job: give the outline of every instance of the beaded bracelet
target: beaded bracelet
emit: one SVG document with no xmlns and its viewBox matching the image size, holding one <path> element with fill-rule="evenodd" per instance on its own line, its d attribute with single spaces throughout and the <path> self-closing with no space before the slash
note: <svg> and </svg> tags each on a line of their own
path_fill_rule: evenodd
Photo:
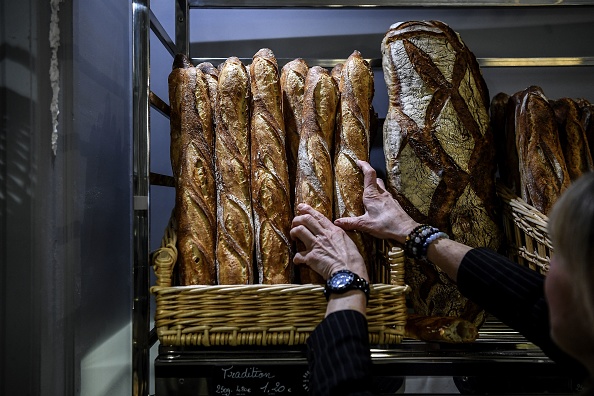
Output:
<svg viewBox="0 0 594 396">
<path fill-rule="evenodd" d="M 426 224 L 422 224 L 414 228 L 406 238 L 404 248 L 407 255 L 413 258 L 424 260 L 426 259 L 427 251 L 430 244 L 439 239 L 443 238 L 448 239 L 448 235 L 437 228 Z"/>
</svg>

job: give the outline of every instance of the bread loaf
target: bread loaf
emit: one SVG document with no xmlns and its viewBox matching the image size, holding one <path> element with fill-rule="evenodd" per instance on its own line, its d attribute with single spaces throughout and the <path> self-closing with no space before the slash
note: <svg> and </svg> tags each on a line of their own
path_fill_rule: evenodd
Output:
<svg viewBox="0 0 594 396">
<path fill-rule="evenodd" d="M 429 317 L 412 314 L 408 315 L 405 327 L 405 336 L 411 338 L 429 342 L 466 343 L 475 341 L 478 337 L 478 328 L 470 322 L 456 317 Z"/>
<path fill-rule="evenodd" d="M 342 70 L 344 66 L 344 64 L 342 63 L 337 63 L 331 70 L 331 75 L 335 81 L 336 85 L 339 87 L 342 74 Z"/>
<path fill-rule="evenodd" d="M 581 120 L 586 136 L 591 156 L 594 161 L 594 106 L 586 99 L 581 98 L 577 100 L 580 107 L 581 115 Z"/>
<path fill-rule="evenodd" d="M 250 132 L 250 81 L 246 68 L 238 58 L 230 57 L 223 63 L 218 80 L 218 116 L 216 132 L 216 150 L 217 202 L 217 247 L 216 251 L 218 280 L 219 284 L 250 284 L 254 282 L 253 265 L 254 237 L 251 195 L 251 171 L 249 138 Z"/>
<path fill-rule="evenodd" d="M 489 123 L 489 94 L 474 55 L 455 32 L 442 22 L 436 21 L 419 22 L 413 21 L 393 25 L 382 40 L 382 62 L 389 99 L 389 106 L 383 130 L 388 189 L 404 208 L 417 222 L 428 223 L 441 229 L 453 239 L 473 247 L 484 246 L 498 250 L 501 240 L 501 231 L 497 220 L 495 186 L 495 154 L 493 138 Z M 454 283 L 431 263 L 419 262 L 414 265 L 407 259 L 406 281 L 412 288 L 411 301 L 417 314 L 428 316 L 456 316 L 470 321 L 479 326 L 483 323 L 486 312 L 462 296 Z"/>
<path fill-rule="evenodd" d="M 170 157 L 173 175 L 175 179 L 179 174 L 179 167 L 181 152 L 181 137 L 182 131 L 186 131 L 192 125 L 198 122 L 196 112 L 192 111 L 193 103 L 191 98 L 194 94 L 195 81 L 195 72 L 189 71 L 193 66 L 188 58 L 184 54 L 179 54 L 175 56 L 172 69 L 168 77 L 168 89 L 170 108 Z M 192 81 L 189 81 L 191 77 Z"/>
<path fill-rule="evenodd" d="M 557 123 L 559 138 L 569 177 L 573 181 L 580 177 L 583 173 L 588 172 L 593 170 L 592 158 L 590 152 L 585 130 L 581 118 L 582 113 L 576 101 L 570 98 L 562 98 L 550 101 L 554 112 Z"/>
<path fill-rule="evenodd" d="M 286 136 L 286 147 L 289 177 L 290 195 L 291 204 L 294 202 L 295 181 L 297 161 L 297 156 L 302 117 L 303 100 L 305 81 L 309 67 L 303 59 L 297 58 L 285 64 L 281 71 L 280 83 L 283 96 L 283 112 Z"/>
<path fill-rule="evenodd" d="M 520 105 L 516 107 L 515 120 L 516 142 L 518 153 L 522 186 L 522 198 L 541 212 L 547 215 L 559 196 L 570 185 L 570 180 L 559 139 L 557 126 L 553 109 L 541 88 L 532 85 L 520 93 L 519 100 Z"/>
<path fill-rule="evenodd" d="M 185 285 L 203 284 L 211 285 L 216 283 L 215 257 L 216 214 L 216 192 L 214 172 L 212 118 L 207 86 L 203 73 L 186 62 L 175 61 L 173 70 L 169 78 L 170 100 L 171 109 L 172 159 L 176 188 L 175 215 L 177 222 L 178 258 L 177 268 L 180 284 Z"/>
<path fill-rule="evenodd" d="M 219 70 L 213 66 L 211 62 L 202 62 L 195 67 L 202 71 L 207 84 L 211 106 L 212 120 L 215 131 L 216 131 L 216 124 L 218 108 L 218 80 Z"/>
<path fill-rule="evenodd" d="M 252 199 L 254 218 L 256 264 L 257 262 L 259 284 L 292 283 L 292 253 L 289 233 L 292 219 L 289 185 L 288 168 L 285 141 L 286 137 L 282 109 L 282 98 L 277 61 L 272 51 L 268 49 L 261 49 L 254 55 L 249 70 L 252 93 L 251 122 L 251 135 Z"/>
<path fill-rule="evenodd" d="M 333 215 L 333 178 L 332 151 L 333 146 L 335 121 L 339 94 L 335 81 L 327 70 L 319 66 L 310 67 L 307 75 L 303 103 L 302 127 L 299 146 L 296 182 L 296 196 L 295 207 L 300 203 L 306 203 L 327 217 L 331 219 Z M 312 270 L 302 265 L 299 269 L 301 283 L 323 283 L 323 278 Z"/>
<path fill-rule="evenodd" d="M 370 148 L 370 127 L 371 105 L 374 93 L 374 87 L 373 74 L 369 65 L 361 56 L 360 52 L 354 51 L 343 65 L 339 87 L 340 99 L 339 113 L 335 146 L 334 167 L 334 218 L 345 217 L 354 217 L 363 215 L 365 211 L 363 204 L 363 174 L 357 164 L 358 160 L 369 162 Z M 369 272 L 372 258 L 372 240 L 369 235 L 354 231 L 347 232 L 357 246 L 364 259 Z"/>
</svg>

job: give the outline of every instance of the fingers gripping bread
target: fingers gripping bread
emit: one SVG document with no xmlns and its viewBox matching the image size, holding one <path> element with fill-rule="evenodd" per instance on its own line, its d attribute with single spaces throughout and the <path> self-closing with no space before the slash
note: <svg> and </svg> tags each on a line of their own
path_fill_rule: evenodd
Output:
<svg viewBox="0 0 594 396">
<path fill-rule="evenodd" d="M 307 75 L 304 95 L 302 129 L 298 154 L 298 160 L 296 182 L 296 203 L 307 203 L 328 218 L 332 218 L 333 191 L 332 148 L 336 114 L 339 94 L 335 81 L 327 70 L 318 66 L 311 67 Z M 305 266 L 301 266 L 299 270 L 301 278 L 301 283 L 323 283 L 323 278 L 319 275 Z"/>
<path fill-rule="evenodd" d="M 347 59 L 342 69 L 339 88 L 340 96 L 340 105 L 335 146 L 334 169 L 334 218 L 345 217 L 354 217 L 363 215 L 365 211 L 363 204 L 363 175 L 357 164 L 357 159 L 369 162 L 370 144 L 370 127 L 371 105 L 374 93 L 374 87 L 373 74 L 368 64 L 361 56 L 360 52 L 356 51 Z M 359 232 L 349 232 L 349 236 L 354 241 L 364 258 L 369 272 L 370 268 L 372 247 L 370 237 Z"/>
</svg>

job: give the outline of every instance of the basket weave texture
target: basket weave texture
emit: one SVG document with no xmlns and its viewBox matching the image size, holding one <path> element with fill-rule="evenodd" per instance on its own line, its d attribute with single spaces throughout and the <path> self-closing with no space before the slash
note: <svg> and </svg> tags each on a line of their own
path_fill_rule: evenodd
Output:
<svg viewBox="0 0 594 396">
<path fill-rule="evenodd" d="M 499 182 L 497 188 L 497 192 L 502 202 L 502 210 L 503 226 L 507 244 L 507 251 L 509 258 L 518 263 L 528 267 L 545 275 L 548 273 L 550 258 L 553 251 L 553 247 L 549 237 L 547 228 L 548 222 L 548 217 L 515 195 L 513 191 Z"/>
<path fill-rule="evenodd" d="M 242 346 L 297 345 L 304 344 L 307 338 L 324 317 L 327 303 L 322 292 L 323 286 L 315 284 L 246 285 L 194 286 L 172 286 L 173 271 L 177 258 L 175 223 L 173 217 L 165 232 L 161 246 L 152 256 L 153 269 L 156 275 L 156 284 L 150 288 L 156 299 L 155 324 L 160 344 L 171 346 Z M 400 343 L 403 337 L 406 320 L 406 295 L 408 288 L 404 283 L 404 254 L 402 249 L 385 243 L 378 250 L 374 278 L 386 283 L 375 283 L 371 285 L 371 296 L 367 310 L 370 343 L 374 345 L 387 345 Z"/>
</svg>

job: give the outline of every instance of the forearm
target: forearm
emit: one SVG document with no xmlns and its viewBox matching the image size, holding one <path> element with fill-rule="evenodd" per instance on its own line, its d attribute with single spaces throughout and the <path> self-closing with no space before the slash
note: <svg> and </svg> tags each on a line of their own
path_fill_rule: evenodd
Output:
<svg viewBox="0 0 594 396">
<path fill-rule="evenodd" d="M 462 260 L 471 247 L 465 245 L 447 238 L 441 238 L 431 243 L 427 249 L 427 259 L 438 267 L 448 275 L 453 281 L 457 281 L 457 277 L 458 269 Z M 393 229 L 391 237 L 404 246 L 406 238 L 419 224 L 411 221 L 405 225 L 400 225 Z"/>
<path fill-rule="evenodd" d="M 326 311 L 326 317 L 335 312 L 343 310 L 353 310 L 358 312 L 365 316 L 366 314 L 366 307 L 367 303 L 365 295 L 362 291 L 358 290 L 352 290 L 342 294 L 332 294 L 329 299 Z"/>
<path fill-rule="evenodd" d="M 438 239 L 438 240 L 430 244 L 427 251 L 427 256 L 428 260 L 437 266 L 443 271 L 455 282 L 457 281 L 458 271 L 462 260 L 468 251 L 473 248 L 449 239 Z"/>
</svg>

